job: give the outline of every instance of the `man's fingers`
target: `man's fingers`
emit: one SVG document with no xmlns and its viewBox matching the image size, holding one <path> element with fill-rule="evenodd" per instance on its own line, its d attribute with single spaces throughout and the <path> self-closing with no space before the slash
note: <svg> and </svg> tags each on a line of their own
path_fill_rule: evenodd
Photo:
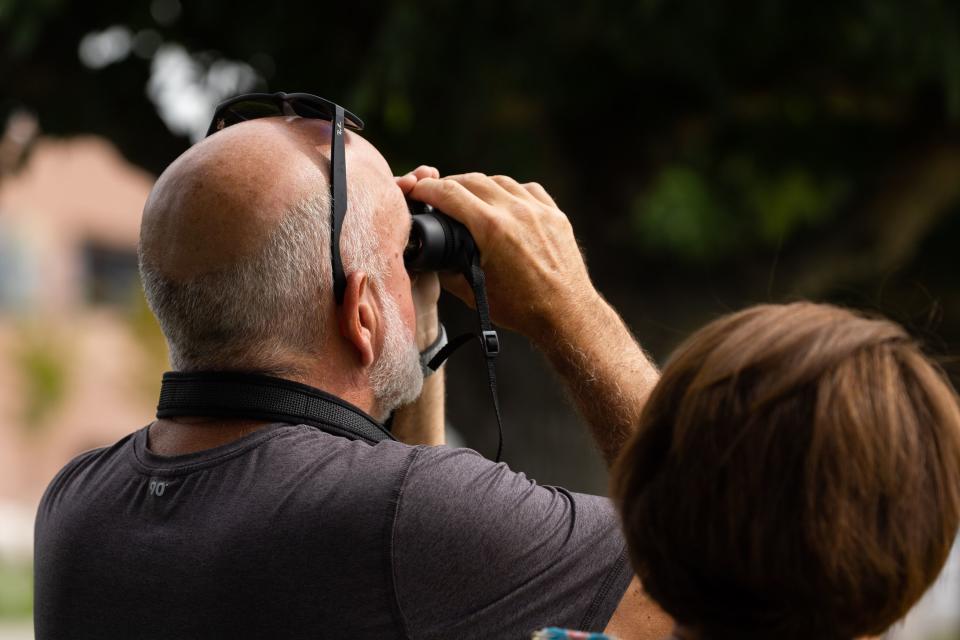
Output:
<svg viewBox="0 0 960 640">
<path fill-rule="evenodd" d="M 396 184 L 406 196 L 418 181 L 427 178 L 439 178 L 439 171 L 434 167 L 426 165 L 422 165 L 402 176 L 395 177 Z"/>
<path fill-rule="evenodd" d="M 522 185 L 524 189 L 542 203 L 552 207 L 557 208 L 557 204 L 545 189 L 538 183 L 533 182 Z"/>
<path fill-rule="evenodd" d="M 407 175 L 396 177 L 395 180 L 397 185 L 405 195 L 409 193 L 417 183 L 418 180 L 416 176 L 411 173 L 405 174 Z"/>
<path fill-rule="evenodd" d="M 434 167 L 426 165 L 421 165 L 411 172 L 411 173 L 416 176 L 418 180 L 428 178 L 439 178 L 440 174 L 438 169 Z"/>
<path fill-rule="evenodd" d="M 427 178 L 417 182 L 410 194 L 413 198 L 427 203 L 447 213 L 467 226 L 478 242 L 482 244 L 486 236 L 486 230 L 490 221 L 498 216 L 497 211 L 474 193 L 458 181 L 446 178 L 442 179 Z"/>
<path fill-rule="evenodd" d="M 491 178 L 481 173 L 468 173 L 459 175 L 445 176 L 444 180 L 452 180 L 457 182 L 465 187 L 485 202 L 495 206 L 502 206 L 508 204 L 511 194 Z"/>
<path fill-rule="evenodd" d="M 514 196 L 523 199 L 528 199 L 532 195 L 515 180 L 509 176 L 501 175 L 495 175 L 490 177 L 490 179 L 498 184 L 502 188 Z"/>
</svg>

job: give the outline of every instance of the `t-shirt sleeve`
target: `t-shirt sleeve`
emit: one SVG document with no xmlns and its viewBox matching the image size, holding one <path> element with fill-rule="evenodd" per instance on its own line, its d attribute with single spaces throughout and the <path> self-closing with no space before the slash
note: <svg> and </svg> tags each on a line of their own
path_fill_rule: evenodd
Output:
<svg viewBox="0 0 960 640">
<path fill-rule="evenodd" d="M 540 485 L 502 463 L 495 464 L 469 449 L 418 447 L 401 487 L 392 534 L 391 560 L 398 608 L 409 638 L 527 638 L 536 629 L 552 625 L 598 632 L 605 627 L 632 578 L 615 512 L 607 499 Z"/>
</svg>

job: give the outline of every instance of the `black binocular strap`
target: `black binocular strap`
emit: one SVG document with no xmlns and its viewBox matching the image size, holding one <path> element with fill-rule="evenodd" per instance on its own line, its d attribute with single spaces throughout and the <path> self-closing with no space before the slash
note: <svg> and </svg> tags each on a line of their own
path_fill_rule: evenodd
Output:
<svg viewBox="0 0 960 640">
<path fill-rule="evenodd" d="M 503 448 L 503 431 L 501 413 L 498 398 L 495 364 L 495 359 L 500 350 L 499 336 L 492 326 L 485 283 L 485 275 L 480 263 L 479 252 L 474 252 L 470 267 L 464 274 L 474 294 L 480 330 L 480 334 L 464 333 L 451 341 L 426 365 L 435 372 L 451 354 L 465 344 L 475 338 L 479 338 L 486 363 L 488 383 L 492 399 L 498 427 L 498 445 L 495 463 L 500 461 Z"/>
<path fill-rule="evenodd" d="M 229 372 L 165 372 L 163 378 L 156 418 L 170 418 L 190 416 L 241 418 L 310 425 L 328 433 L 373 444 L 393 437 L 385 428 L 365 413 L 336 397 L 304 384 L 264 375 Z"/>
</svg>

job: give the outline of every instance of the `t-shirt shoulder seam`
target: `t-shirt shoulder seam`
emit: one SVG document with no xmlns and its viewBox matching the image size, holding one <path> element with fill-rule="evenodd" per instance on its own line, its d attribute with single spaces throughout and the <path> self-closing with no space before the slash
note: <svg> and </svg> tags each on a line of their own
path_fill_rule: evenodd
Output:
<svg viewBox="0 0 960 640">
<path fill-rule="evenodd" d="M 90 449 L 82 452 L 76 455 L 65 465 L 57 472 L 48 484 L 41 501 L 46 498 L 46 494 L 64 477 L 80 467 L 95 455 L 101 454 L 111 448 L 108 446 Z"/>
<path fill-rule="evenodd" d="M 581 623 L 578 627 L 580 629 L 591 629 L 595 622 L 594 618 L 596 617 L 608 594 L 613 587 L 617 579 L 621 574 L 627 561 L 626 548 L 624 544 L 616 561 L 606 575 L 586 612 Z"/>
<path fill-rule="evenodd" d="M 397 530 L 398 517 L 404 492 L 411 468 L 418 457 L 425 447 L 419 446 L 413 448 L 412 452 L 409 456 L 400 478 L 394 503 L 394 508 L 390 530 L 388 555 L 390 567 L 390 579 L 394 602 L 394 611 L 402 637 L 410 639 L 407 622 L 400 603 L 397 572 L 394 553 Z"/>
</svg>

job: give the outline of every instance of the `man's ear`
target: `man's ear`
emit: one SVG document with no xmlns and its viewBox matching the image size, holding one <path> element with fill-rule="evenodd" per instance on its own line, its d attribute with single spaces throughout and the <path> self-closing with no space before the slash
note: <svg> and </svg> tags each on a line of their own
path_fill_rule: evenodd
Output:
<svg viewBox="0 0 960 640">
<path fill-rule="evenodd" d="M 362 271 L 354 271 L 348 276 L 343 301 L 338 310 L 339 329 L 341 334 L 356 350 L 362 367 L 369 367 L 375 360 L 375 345 L 379 330 L 379 308 L 376 304 L 367 274 Z"/>
</svg>

